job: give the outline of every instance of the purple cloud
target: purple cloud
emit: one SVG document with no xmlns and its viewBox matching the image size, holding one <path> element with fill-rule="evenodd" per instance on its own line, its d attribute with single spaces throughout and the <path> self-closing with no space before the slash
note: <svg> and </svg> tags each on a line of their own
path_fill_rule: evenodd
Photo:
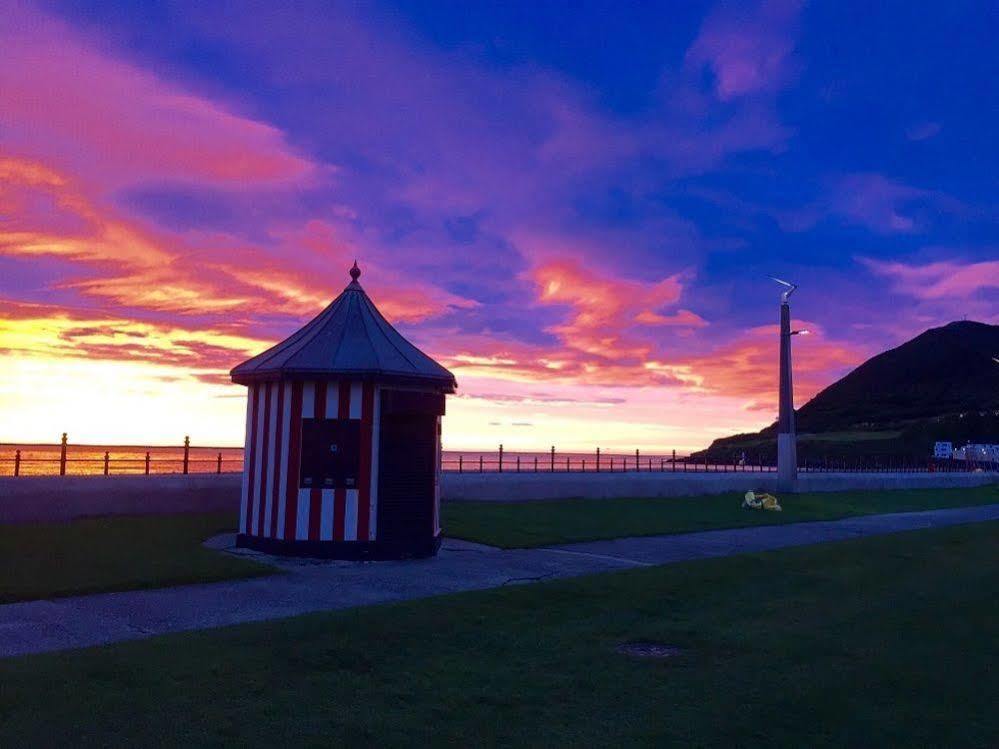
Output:
<svg viewBox="0 0 999 749">
<path fill-rule="evenodd" d="M 795 29 L 802 4 L 796 0 L 766 0 L 757 6 L 724 5 L 709 16 L 695 41 L 687 52 L 686 64 L 694 69 L 706 67 L 712 72 L 715 93 L 720 100 L 729 101 L 744 96 L 777 92 L 795 75 L 798 65 L 794 59 Z"/>
</svg>

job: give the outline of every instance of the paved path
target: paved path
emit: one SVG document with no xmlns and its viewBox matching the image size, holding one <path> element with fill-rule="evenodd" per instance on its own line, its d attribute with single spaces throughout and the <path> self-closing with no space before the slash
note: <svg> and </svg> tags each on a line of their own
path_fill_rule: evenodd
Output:
<svg viewBox="0 0 999 749">
<path fill-rule="evenodd" d="M 591 542 L 539 549 L 505 550 L 448 539 L 436 559 L 375 563 L 298 561 L 275 561 L 285 574 L 256 579 L 25 602 L 0 606 L 0 657 L 97 645 L 173 632 L 214 627 L 422 597 L 689 560 L 724 556 L 925 528 L 999 520 L 999 503 L 983 506 L 857 517 L 839 520 Z M 231 537 L 222 537 L 222 546 L 231 542 Z"/>
</svg>

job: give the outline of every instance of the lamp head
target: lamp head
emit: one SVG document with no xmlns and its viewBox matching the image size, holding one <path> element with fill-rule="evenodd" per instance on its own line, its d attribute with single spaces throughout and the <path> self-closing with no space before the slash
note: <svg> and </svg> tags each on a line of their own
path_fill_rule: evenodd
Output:
<svg viewBox="0 0 999 749">
<path fill-rule="evenodd" d="M 771 279 L 787 288 L 782 294 L 781 299 L 783 304 L 787 304 L 790 297 L 796 289 L 797 285 L 778 278 L 771 276 Z"/>
</svg>

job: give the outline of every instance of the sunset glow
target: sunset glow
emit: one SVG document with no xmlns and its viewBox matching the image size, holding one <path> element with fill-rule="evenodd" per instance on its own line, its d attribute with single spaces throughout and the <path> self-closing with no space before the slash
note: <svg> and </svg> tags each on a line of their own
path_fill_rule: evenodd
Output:
<svg viewBox="0 0 999 749">
<path fill-rule="evenodd" d="M 243 444 L 245 388 L 229 383 L 228 370 L 296 330 L 340 293 L 355 257 L 371 300 L 404 335 L 455 373 L 460 390 L 447 404 L 444 444 L 451 449 L 570 450 L 690 451 L 728 434 L 759 429 L 776 418 L 778 291 L 768 274 L 796 280 L 795 325 L 813 334 L 795 341 L 795 388 L 798 405 L 871 355 L 927 328 L 963 318 L 999 323 L 999 236 L 996 226 L 995 86 L 982 63 L 995 54 L 972 18 L 952 17 L 946 33 L 966 39 L 966 56 L 954 61 L 926 18 L 888 19 L 878 59 L 830 50 L 822 40 L 844 36 L 851 14 L 787 1 L 677 9 L 675 18 L 650 19 L 638 8 L 605 26 L 605 49 L 595 53 L 576 28 L 558 29 L 540 15 L 529 35 L 512 9 L 470 9 L 464 26 L 414 5 L 265 4 L 248 13 L 204 3 L 43 3 L 0 1 L 0 442 L 56 441 L 65 430 L 78 442 Z M 591 9 L 572 24 L 603 26 L 609 14 Z M 855 129 L 878 121 L 862 143 Z"/>
</svg>

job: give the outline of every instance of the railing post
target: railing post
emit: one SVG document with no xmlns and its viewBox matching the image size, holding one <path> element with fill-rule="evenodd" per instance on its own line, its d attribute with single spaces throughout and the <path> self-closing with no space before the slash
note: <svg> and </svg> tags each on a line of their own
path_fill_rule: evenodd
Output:
<svg viewBox="0 0 999 749">
<path fill-rule="evenodd" d="M 534 457 L 534 472 L 538 474 L 539 470 L 538 458 L 536 454 Z"/>
<path fill-rule="evenodd" d="M 498 472 L 503 473 L 503 445 L 500 443 L 498 453 Z"/>
<path fill-rule="evenodd" d="M 598 474 L 600 471 L 600 462 L 601 450 L 598 446 L 596 449 L 596 467 L 595 469 Z"/>
<path fill-rule="evenodd" d="M 109 476 L 109 460 L 110 460 L 108 451 L 106 451 L 104 455 L 104 465 L 103 472 L 105 476 Z"/>
<path fill-rule="evenodd" d="M 63 433 L 61 440 L 60 465 L 60 475 L 63 476 L 66 474 L 67 450 L 67 433 Z"/>
<path fill-rule="evenodd" d="M 672 472 L 676 473 L 676 451 L 674 448 L 672 451 Z"/>
<path fill-rule="evenodd" d="M 187 475 L 189 471 L 189 458 L 190 440 L 189 436 L 185 436 L 184 443 L 183 470 L 183 474 Z"/>
<path fill-rule="evenodd" d="M 585 473 L 586 471 L 586 465 L 585 458 L 583 458 L 581 464 L 581 472 Z"/>
<path fill-rule="evenodd" d="M 614 468 L 614 459 L 615 458 L 611 457 L 610 462 L 610 470 L 613 474 Z"/>
<path fill-rule="evenodd" d="M 571 470 L 570 462 L 571 460 L 570 456 L 566 456 L 566 471 L 568 474 Z"/>
<path fill-rule="evenodd" d="M 221 475 L 222 469 L 222 454 L 220 451 L 217 456 L 217 469 L 216 473 Z"/>
<path fill-rule="evenodd" d="M 18 477 L 20 472 L 21 452 L 18 448 L 15 453 L 14 472 L 14 477 Z"/>
<path fill-rule="evenodd" d="M 145 475 L 150 475 L 150 453 L 148 450 L 145 454 Z"/>
<path fill-rule="evenodd" d="M 479 460 L 479 473 L 483 473 L 483 457 L 480 453 Z"/>
<path fill-rule="evenodd" d="M 460 453 L 459 455 L 458 462 L 458 470 L 459 474 L 463 473 L 463 457 Z"/>
<path fill-rule="evenodd" d="M 521 460 L 520 455 L 517 455 L 516 462 L 516 472 L 519 473 L 521 472 Z"/>
<path fill-rule="evenodd" d="M 639 450 L 637 449 L 635 450 L 636 472 L 640 472 L 640 463 Z"/>
<path fill-rule="evenodd" d="M 550 464 L 551 472 L 555 472 L 555 446 L 551 446 L 551 455 Z"/>
</svg>

